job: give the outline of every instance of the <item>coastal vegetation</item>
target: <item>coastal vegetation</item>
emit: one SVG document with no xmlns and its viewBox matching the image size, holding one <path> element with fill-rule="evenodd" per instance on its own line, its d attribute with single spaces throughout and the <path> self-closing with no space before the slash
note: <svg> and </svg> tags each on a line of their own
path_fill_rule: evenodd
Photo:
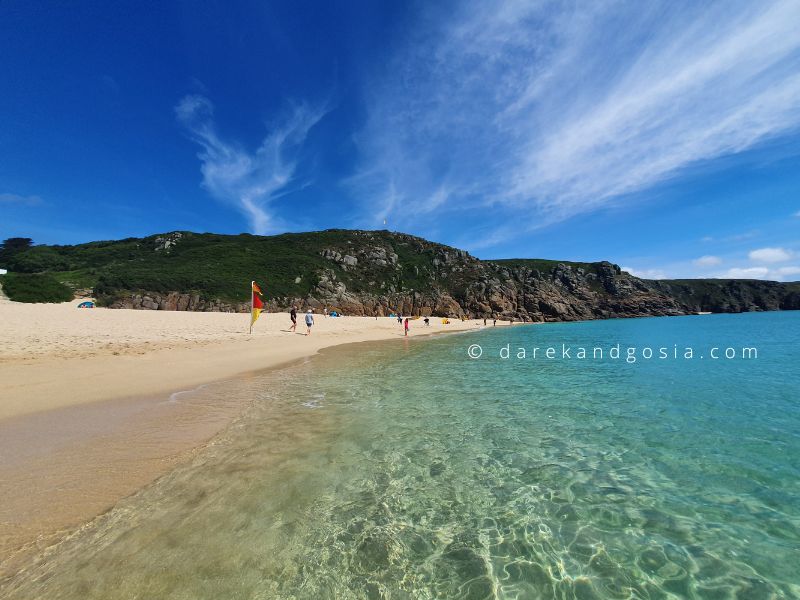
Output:
<svg viewBox="0 0 800 600">
<path fill-rule="evenodd" d="M 74 294 L 73 290 L 48 273 L 37 274 L 17 273 L 8 273 L 0 277 L 0 283 L 5 294 L 14 301 L 32 303 L 57 303 L 71 300 Z"/>
<path fill-rule="evenodd" d="M 800 283 L 713 279 L 653 281 L 636 278 L 609 262 L 578 262 L 537 259 L 479 260 L 465 251 L 402 233 L 332 229 L 323 231 L 266 236 L 179 232 L 74 245 L 33 245 L 31 238 L 11 238 L 0 245 L 0 266 L 10 271 L 2 281 L 7 296 L 21 302 L 66 301 L 76 292 L 93 295 L 102 306 L 171 310 L 247 311 L 251 280 L 259 281 L 269 310 L 283 309 L 294 303 L 338 309 L 346 314 L 379 315 L 397 311 L 407 314 L 482 317 L 493 315 L 524 321 L 572 320 L 635 316 L 684 314 L 701 311 L 738 312 L 800 308 Z"/>
</svg>

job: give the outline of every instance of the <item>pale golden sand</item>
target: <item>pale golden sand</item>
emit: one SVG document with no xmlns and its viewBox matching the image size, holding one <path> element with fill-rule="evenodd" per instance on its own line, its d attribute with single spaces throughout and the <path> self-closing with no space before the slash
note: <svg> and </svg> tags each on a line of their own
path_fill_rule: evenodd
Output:
<svg viewBox="0 0 800 600">
<path fill-rule="evenodd" d="M 263 314 L 254 327 L 252 335 L 248 334 L 249 315 L 243 314 L 91 309 L 77 309 L 77 302 L 61 304 L 22 304 L 4 301 L 0 305 L 0 378 L 1 382 L 0 419 L 66 406 L 119 398 L 149 396 L 185 389 L 245 372 L 271 367 L 313 354 L 325 347 L 347 343 L 398 338 L 403 336 L 402 326 L 390 318 L 351 317 L 327 318 L 317 314 L 311 336 L 306 337 L 302 314 L 298 315 L 297 334 L 287 332 L 290 323 L 288 313 Z M 447 331 L 477 329 L 483 321 L 454 321 L 444 326 L 439 318 L 432 318 L 430 327 L 424 327 L 422 319 L 411 322 L 411 336 Z"/>
<path fill-rule="evenodd" d="M 311 336 L 306 337 L 302 314 L 298 315 L 297 333 L 288 332 L 289 313 L 262 314 L 251 336 L 248 332 L 249 315 L 238 314 L 86 309 L 76 309 L 77 302 L 57 305 L 16 304 L 0 298 L 0 560 L 0 578 L 11 574 L 65 533 L 112 507 L 118 501 L 166 472 L 229 423 L 244 408 L 240 404 L 204 397 L 185 403 L 164 402 L 174 392 L 295 361 L 327 347 L 356 342 L 401 339 L 404 331 L 395 319 L 359 317 L 326 318 L 317 314 Z M 482 326 L 482 321 L 453 321 L 448 325 L 433 317 L 429 328 L 419 319 L 411 322 L 411 337 L 440 332 L 472 330 Z"/>
</svg>

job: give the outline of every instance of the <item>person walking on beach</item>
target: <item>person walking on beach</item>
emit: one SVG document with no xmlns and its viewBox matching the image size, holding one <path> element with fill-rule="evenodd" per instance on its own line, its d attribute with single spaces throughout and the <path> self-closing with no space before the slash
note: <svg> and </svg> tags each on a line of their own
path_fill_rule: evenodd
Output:
<svg viewBox="0 0 800 600">
<path fill-rule="evenodd" d="M 305 322 L 307 326 L 307 331 L 306 336 L 310 335 L 312 326 L 313 326 L 314 322 L 313 314 L 311 309 L 308 309 L 308 310 L 305 316 Z"/>
<path fill-rule="evenodd" d="M 486 326 L 487 324 L 487 320 L 484 316 L 483 323 L 483 325 Z"/>
<path fill-rule="evenodd" d="M 402 324 L 402 317 L 399 313 L 397 316 L 397 320 L 399 324 Z"/>
<path fill-rule="evenodd" d="M 407 336 L 408 336 L 409 330 L 409 319 L 407 316 L 404 321 L 404 335 Z"/>
<path fill-rule="evenodd" d="M 297 320 L 297 313 L 296 306 L 292 306 L 290 313 L 290 317 L 292 324 L 289 331 L 296 332 Z"/>
<path fill-rule="evenodd" d="M 496 326 L 497 322 L 496 316 L 494 319 L 493 317 L 493 326 Z"/>
<path fill-rule="evenodd" d="M 328 310 L 326 306 L 324 309 L 324 318 L 327 318 L 328 314 Z"/>
</svg>

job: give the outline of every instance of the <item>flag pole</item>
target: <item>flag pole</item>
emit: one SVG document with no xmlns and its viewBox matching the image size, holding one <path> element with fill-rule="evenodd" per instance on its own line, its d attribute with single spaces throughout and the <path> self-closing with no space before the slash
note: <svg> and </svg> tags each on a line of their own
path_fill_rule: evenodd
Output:
<svg viewBox="0 0 800 600">
<path fill-rule="evenodd" d="M 254 281 L 251 281 L 251 285 L 250 289 L 251 293 L 251 303 L 250 320 L 250 324 L 249 333 L 252 334 L 253 318 L 252 320 L 253 312 L 253 296 L 255 292 L 253 287 Z"/>
</svg>

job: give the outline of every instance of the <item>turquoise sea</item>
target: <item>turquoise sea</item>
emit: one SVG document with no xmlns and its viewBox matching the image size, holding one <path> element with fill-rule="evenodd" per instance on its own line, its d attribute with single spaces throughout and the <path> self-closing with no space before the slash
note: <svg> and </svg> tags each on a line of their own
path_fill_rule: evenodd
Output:
<svg viewBox="0 0 800 600">
<path fill-rule="evenodd" d="M 757 313 L 500 327 L 465 334 L 338 347 L 290 368 L 206 387 L 195 394 L 243 395 L 254 400 L 246 413 L 190 461 L 82 529 L 6 585 L 7 598 L 188 599 L 363 598 L 800 598 L 800 313 Z M 621 359 L 577 359 L 577 348 L 610 348 L 620 343 Z M 712 360 L 711 347 L 733 348 L 737 358 Z M 467 351 L 473 343 L 482 346 L 482 357 L 471 360 Z M 627 347 L 637 348 L 637 362 L 625 361 Z M 741 358 L 743 347 L 757 348 L 757 357 Z M 552 360 L 541 357 L 548 345 L 558 350 Z M 654 358 L 641 358 L 644 347 L 654 348 Z M 570 347 L 572 359 L 562 357 L 562 343 Z M 659 347 L 668 349 L 668 358 L 658 359 Z M 526 359 L 516 359 L 518 348 L 526 348 Z M 498 357 L 508 344 L 510 359 Z"/>
</svg>

